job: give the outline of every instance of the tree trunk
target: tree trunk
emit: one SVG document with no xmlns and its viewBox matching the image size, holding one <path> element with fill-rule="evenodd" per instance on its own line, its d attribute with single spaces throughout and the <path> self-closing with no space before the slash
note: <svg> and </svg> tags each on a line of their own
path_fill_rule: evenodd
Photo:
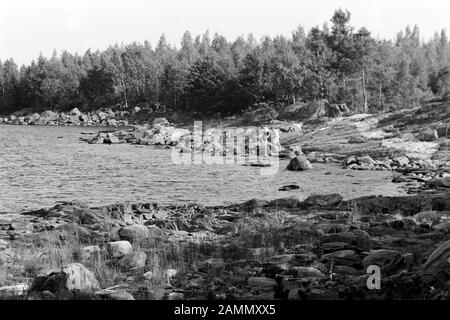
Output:
<svg viewBox="0 0 450 320">
<path fill-rule="evenodd" d="M 379 87 L 379 104 L 382 111 L 384 111 L 383 101 L 382 94 L 382 85 L 380 82 Z"/>
<path fill-rule="evenodd" d="M 367 99 L 366 84 L 365 73 L 365 69 L 363 66 L 362 71 L 362 79 L 363 97 L 364 109 L 364 113 L 368 113 L 368 103 Z"/>
<path fill-rule="evenodd" d="M 128 103 L 127 96 L 126 87 L 124 82 L 122 79 L 122 84 L 124 95 L 125 104 L 125 108 L 128 109 Z"/>
</svg>

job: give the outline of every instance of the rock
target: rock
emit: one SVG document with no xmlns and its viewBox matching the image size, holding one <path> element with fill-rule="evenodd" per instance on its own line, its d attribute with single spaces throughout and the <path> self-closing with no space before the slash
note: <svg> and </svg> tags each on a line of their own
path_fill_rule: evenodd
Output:
<svg viewBox="0 0 450 320">
<path fill-rule="evenodd" d="M 382 141 L 381 146 L 392 150 L 395 152 L 401 152 L 405 154 L 408 158 L 413 159 L 419 159 L 423 160 L 427 159 L 431 159 L 433 155 L 437 152 L 439 147 L 439 143 L 435 142 L 420 142 L 406 141 L 402 138 L 395 138 L 391 139 L 386 139 Z"/>
<path fill-rule="evenodd" d="M 167 269 L 166 269 L 164 273 L 166 277 L 168 280 L 168 282 L 179 273 L 177 269 L 171 268 Z"/>
<path fill-rule="evenodd" d="M 252 199 L 241 204 L 238 206 L 244 209 L 251 209 L 249 210 L 261 208 L 268 206 L 269 204 L 266 200 L 254 199 Z"/>
<path fill-rule="evenodd" d="M 165 118 L 157 118 L 153 120 L 152 123 L 153 126 L 165 126 L 170 125 L 169 121 Z"/>
<path fill-rule="evenodd" d="M 143 252 L 132 252 L 127 254 L 121 258 L 118 262 L 118 264 L 123 271 L 128 271 L 131 269 L 144 268 L 146 264 L 147 259 L 147 255 Z"/>
<path fill-rule="evenodd" d="M 297 190 L 301 188 L 297 185 L 286 185 L 288 186 L 284 186 L 279 189 L 279 191 L 286 191 Z"/>
<path fill-rule="evenodd" d="M 103 143 L 110 144 L 116 144 L 120 143 L 120 142 L 119 138 L 115 136 L 115 135 L 111 133 L 107 133 L 105 139 L 104 137 Z"/>
<path fill-rule="evenodd" d="M 283 199 L 278 199 L 270 201 L 269 205 L 270 207 L 285 208 L 297 208 L 300 202 L 298 199 L 294 198 L 281 198 Z"/>
<path fill-rule="evenodd" d="M 337 251 L 348 250 L 351 246 L 350 244 L 343 242 L 328 242 L 330 243 L 325 243 L 320 246 L 321 251 L 326 254 L 327 253 L 335 252 Z"/>
<path fill-rule="evenodd" d="M 349 266 L 338 265 L 333 268 L 333 272 L 337 274 L 353 275 L 357 275 L 361 273 L 360 272 L 354 268 Z"/>
<path fill-rule="evenodd" d="M 363 265 L 366 270 L 370 265 L 375 265 L 381 268 L 382 272 L 386 275 L 390 275 L 398 271 L 406 266 L 405 263 L 404 258 L 400 252 L 392 250 L 387 250 L 384 249 L 380 250 L 376 250 L 371 252 L 368 256 L 363 259 Z"/>
<path fill-rule="evenodd" d="M 335 223 L 326 222 L 322 222 L 312 226 L 311 229 L 315 231 L 316 233 L 321 234 L 330 234 L 344 232 L 349 231 L 350 227 L 351 226 L 347 224 Z"/>
<path fill-rule="evenodd" d="M 277 284 L 275 280 L 276 279 L 273 279 L 265 277 L 249 277 L 246 283 L 254 289 L 273 289 L 276 285 Z"/>
<path fill-rule="evenodd" d="M 30 289 L 31 292 L 36 291 L 40 292 L 49 291 L 55 294 L 58 299 L 64 299 L 74 295 L 91 292 L 100 289 L 99 283 L 94 274 L 83 266 L 81 263 L 73 263 L 58 269 L 52 270 L 43 275 L 38 276 L 34 279 Z"/>
<path fill-rule="evenodd" d="M 438 137 L 450 137 L 450 124 L 442 124 L 444 125 L 440 125 L 437 129 Z"/>
<path fill-rule="evenodd" d="M 47 290 L 46 291 L 40 292 L 35 292 L 37 291 L 31 292 L 29 292 L 27 296 L 27 300 L 57 300 L 57 298 L 55 294 Z"/>
<path fill-rule="evenodd" d="M 271 107 L 266 107 L 268 108 L 263 108 L 254 110 L 246 113 L 243 115 L 243 119 L 244 123 L 257 125 L 261 125 L 270 123 L 270 121 L 275 120 L 278 114 L 276 110 L 275 109 Z"/>
<path fill-rule="evenodd" d="M 375 165 L 375 161 L 369 156 L 361 156 L 363 157 L 358 157 L 357 160 L 360 164 L 364 164 L 371 167 Z"/>
<path fill-rule="evenodd" d="M 29 120 L 30 124 L 33 124 L 41 118 L 41 116 L 37 113 L 35 113 L 30 116 L 28 122 Z"/>
<path fill-rule="evenodd" d="M 446 221 L 446 222 L 441 223 L 433 226 L 433 229 L 440 231 L 442 231 L 446 232 L 450 231 L 450 221 Z"/>
<path fill-rule="evenodd" d="M 322 256 L 322 260 L 325 261 L 331 262 L 331 261 L 337 265 L 342 265 L 352 267 L 360 267 L 361 263 L 361 256 L 358 254 L 353 250 L 341 250 L 343 251 L 339 251 L 323 255 Z"/>
<path fill-rule="evenodd" d="M 319 278 L 323 277 L 323 275 L 321 271 L 316 268 L 312 267 L 308 267 L 296 266 L 297 267 L 292 267 L 290 270 L 295 272 L 296 273 L 296 277 L 301 277 L 301 278 L 305 277 L 310 278 Z"/>
<path fill-rule="evenodd" d="M 132 247 L 129 241 L 116 241 L 114 242 L 109 242 L 107 245 L 107 250 L 109 255 L 113 258 L 120 258 L 132 252 Z"/>
<path fill-rule="evenodd" d="M 450 276 L 450 240 L 443 243 L 434 251 L 432 253 L 427 259 L 423 266 L 423 269 L 428 272 L 436 273 L 440 271 L 445 272 L 447 276 Z"/>
<path fill-rule="evenodd" d="M 141 276 L 146 280 L 151 280 L 153 277 L 153 273 L 152 271 L 148 271 L 146 272 Z"/>
<path fill-rule="evenodd" d="M 7 286 L 0 287 L 0 297 L 3 296 L 19 296 L 23 295 L 28 291 L 29 287 L 29 285 L 25 283 L 21 283 L 23 284 L 18 284 Z"/>
<path fill-rule="evenodd" d="M 0 250 L 6 249 L 9 245 L 9 243 L 7 241 L 0 239 Z"/>
<path fill-rule="evenodd" d="M 285 270 L 289 269 L 296 266 L 305 266 L 310 264 L 316 257 L 313 253 L 306 253 L 304 254 L 294 254 L 276 255 L 266 259 L 264 262 L 267 265 L 273 265 Z"/>
<path fill-rule="evenodd" d="M 343 201 L 343 196 L 339 194 L 330 194 L 328 195 L 312 195 L 305 199 L 300 205 L 308 208 L 311 207 L 317 206 L 322 207 L 329 207 L 336 206 Z"/>
<path fill-rule="evenodd" d="M 373 247 L 377 245 L 377 242 L 369 237 L 368 235 L 362 234 L 358 234 L 353 231 L 348 232 L 344 232 L 332 234 L 327 234 L 320 236 L 320 241 L 321 245 L 328 243 L 342 242 L 348 244 L 352 248 L 359 251 L 364 251 L 372 249 Z"/>
<path fill-rule="evenodd" d="M 58 118 L 58 114 L 50 110 L 47 110 L 41 113 L 41 117 L 46 119 L 48 121 L 52 121 L 57 119 Z"/>
<path fill-rule="evenodd" d="M 305 158 L 307 157 L 301 156 L 299 155 L 291 160 L 286 168 L 289 171 L 301 171 L 308 170 L 312 169 L 312 164 Z"/>
<path fill-rule="evenodd" d="M 447 177 L 441 178 L 434 178 L 430 180 L 426 183 L 426 185 L 434 188 L 440 187 L 445 188 L 450 188 L 450 178 L 448 175 Z"/>
<path fill-rule="evenodd" d="M 349 157 L 345 160 L 345 164 L 348 165 L 350 165 L 358 162 L 356 157 L 355 156 L 351 156 Z"/>
<path fill-rule="evenodd" d="M 103 300 L 135 300 L 133 296 L 129 293 L 125 291 L 102 291 L 95 293 Z"/>
<path fill-rule="evenodd" d="M 170 292 L 172 293 L 168 294 L 167 299 L 170 300 L 184 300 L 185 298 L 184 294 L 179 292 Z"/>
<path fill-rule="evenodd" d="M 418 139 L 421 141 L 428 141 L 426 142 L 434 141 L 439 139 L 439 135 L 437 131 L 437 130 L 430 129 L 426 129 L 424 130 L 418 134 Z"/>
<path fill-rule="evenodd" d="M 119 236 L 120 236 L 122 240 L 126 240 L 132 243 L 135 242 L 142 241 L 147 239 L 149 235 L 149 231 L 147 227 L 141 225 L 135 224 L 134 225 L 126 226 L 119 230 Z"/>
<path fill-rule="evenodd" d="M 353 136 L 349 138 L 347 142 L 350 144 L 359 144 L 366 143 L 370 140 L 366 137 L 360 136 Z"/>
<path fill-rule="evenodd" d="M 78 108 L 75 108 L 70 111 L 70 115 L 79 117 L 81 114 L 81 113 Z"/>
<path fill-rule="evenodd" d="M 440 214 L 436 211 L 425 211 L 418 213 L 412 217 L 415 219 L 419 222 L 427 222 L 432 223 L 440 221 Z"/>
<path fill-rule="evenodd" d="M 395 157 L 393 160 L 393 162 L 397 163 L 400 166 L 406 166 L 408 165 L 410 161 L 408 157 L 402 156 L 398 157 Z"/>
</svg>

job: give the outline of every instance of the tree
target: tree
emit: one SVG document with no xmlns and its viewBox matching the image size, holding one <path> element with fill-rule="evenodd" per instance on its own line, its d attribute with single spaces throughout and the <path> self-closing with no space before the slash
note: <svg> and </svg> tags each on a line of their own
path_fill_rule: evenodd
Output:
<svg viewBox="0 0 450 320">
<path fill-rule="evenodd" d="M 366 28 L 362 28 L 354 35 L 353 46 L 354 51 L 353 54 L 353 61 L 356 62 L 357 68 L 360 69 L 362 89 L 363 101 L 363 105 L 364 113 L 368 113 L 368 101 L 367 82 L 367 78 L 368 70 L 373 62 L 373 54 L 375 46 L 375 42 L 370 33 Z"/>
<path fill-rule="evenodd" d="M 185 89 L 187 94 L 189 106 L 191 110 L 199 111 L 205 113 L 209 113 L 218 112 L 223 105 L 223 90 L 226 79 L 226 76 L 222 68 L 218 63 L 213 56 L 208 55 L 193 64 L 188 75 Z"/>
</svg>

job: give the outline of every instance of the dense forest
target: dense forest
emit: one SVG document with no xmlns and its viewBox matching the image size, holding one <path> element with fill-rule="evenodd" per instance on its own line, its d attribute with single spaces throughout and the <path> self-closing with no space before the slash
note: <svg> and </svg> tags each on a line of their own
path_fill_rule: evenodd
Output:
<svg viewBox="0 0 450 320">
<path fill-rule="evenodd" d="M 64 51 L 60 54 L 54 53 L 51 58 L 40 56 L 29 65 L 20 67 L 11 59 L 0 62 L 0 114 L 8 114 L 28 107 L 35 111 L 52 110 L 66 110 L 75 107 L 86 110 L 119 105 L 124 108 L 139 106 L 144 108 L 164 106 L 182 112 L 195 112 L 207 115 L 228 115 L 263 104 L 287 104 L 297 101 L 309 102 L 319 99 L 326 99 L 331 103 L 344 103 L 355 111 L 368 112 L 415 106 L 425 99 L 444 98 L 450 93 L 450 55 L 449 40 L 445 31 L 435 34 L 434 38 L 426 42 L 422 40 L 417 26 L 398 33 L 395 40 L 376 40 L 366 28 L 356 30 L 350 25 L 350 12 L 340 9 L 335 12 L 330 22 L 306 32 L 301 26 L 293 32 L 291 37 L 278 36 L 274 38 L 266 37 L 257 42 L 251 34 L 247 38 L 239 37 L 232 43 L 217 33 L 211 38 L 208 32 L 194 39 L 188 31 L 184 33 L 179 49 L 168 44 L 163 34 L 154 49 L 149 42 L 111 46 L 103 51 L 87 51 L 82 56 Z"/>
</svg>

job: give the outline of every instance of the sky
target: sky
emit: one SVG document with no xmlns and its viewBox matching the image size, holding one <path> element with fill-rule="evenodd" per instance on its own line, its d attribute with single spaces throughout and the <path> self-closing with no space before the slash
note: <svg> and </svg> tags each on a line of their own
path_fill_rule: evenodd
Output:
<svg viewBox="0 0 450 320">
<path fill-rule="evenodd" d="M 41 53 L 45 56 L 50 56 L 55 49 L 59 52 L 65 49 L 73 53 L 83 53 L 88 49 L 104 49 L 111 44 L 149 41 L 154 47 L 163 32 L 169 43 L 178 46 L 184 31 L 189 30 L 194 37 L 209 30 L 212 37 L 216 32 L 224 36 L 230 41 L 241 35 L 252 33 L 258 39 L 265 35 L 273 36 L 280 35 L 290 36 L 300 24 L 307 30 L 316 25 L 322 26 L 324 22 L 329 22 L 336 8 L 348 9 L 352 14 L 351 24 L 357 28 L 367 27 L 376 38 L 394 39 L 397 33 L 408 25 L 419 25 L 423 39 L 427 40 L 442 29 L 450 30 L 450 0 L 380 0 L 376 1 L 362 0 L 119 0 L 0 0 L 0 61 L 12 57 L 19 65 L 28 64 Z"/>
</svg>

